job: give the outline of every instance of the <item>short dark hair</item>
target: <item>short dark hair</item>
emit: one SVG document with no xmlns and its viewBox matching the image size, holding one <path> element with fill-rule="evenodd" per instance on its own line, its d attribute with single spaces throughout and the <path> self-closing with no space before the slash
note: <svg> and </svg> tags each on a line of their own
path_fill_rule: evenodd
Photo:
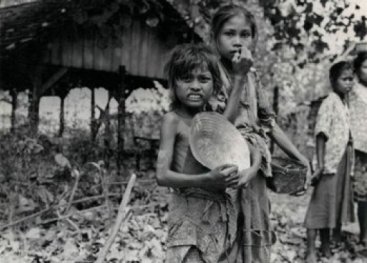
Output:
<svg viewBox="0 0 367 263">
<path fill-rule="evenodd" d="M 351 63 L 346 61 L 341 61 L 332 65 L 329 71 L 329 78 L 333 88 L 335 83 L 342 73 L 343 71 L 348 70 L 352 70 L 353 72 L 353 67 Z"/>
<path fill-rule="evenodd" d="M 174 105 L 177 102 L 176 99 L 175 89 L 176 81 L 185 78 L 192 71 L 198 68 L 207 67 L 213 78 L 213 93 L 216 94 L 220 91 L 222 87 L 222 83 L 220 71 L 217 57 L 213 51 L 209 46 L 202 44 L 193 44 L 183 44 L 176 47 L 173 51 L 171 56 L 169 60 L 165 66 L 165 71 L 168 81 L 168 86 L 172 93 L 172 101 Z"/>
</svg>

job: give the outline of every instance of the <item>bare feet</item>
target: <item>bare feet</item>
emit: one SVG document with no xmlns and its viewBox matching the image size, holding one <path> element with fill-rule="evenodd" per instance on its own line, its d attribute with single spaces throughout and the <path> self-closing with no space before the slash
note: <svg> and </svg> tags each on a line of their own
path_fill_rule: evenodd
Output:
<svg viewBox="0 0 367 263">
<path fill-rule="evenodd" d="M 360 241 L 359 242 L 362 246 L 367 247 L 367 237 L 364 238 L 360 237 Z"/>
<path fill-rule="evenodd" d="M 331 250 L 329 245 L 322 245 L 321 248 L 321 252 L 324 257 L 329 258 L 332 256 Z"/>
<path fill-rule="evenodd" d="M 307 252 L 305 262 L 308 263 L 317 263 L 316 253 L 314 252 Z"/>
</svg>

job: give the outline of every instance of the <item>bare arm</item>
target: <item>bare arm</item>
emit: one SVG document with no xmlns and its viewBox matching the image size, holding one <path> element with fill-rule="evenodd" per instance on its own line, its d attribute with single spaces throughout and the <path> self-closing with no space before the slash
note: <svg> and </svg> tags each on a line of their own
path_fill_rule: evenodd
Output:
<svg viewBox="0 0 367 263">
<path fill-rule="evenodd" d="M 323 133 L 319 133 L 316 137 L 316 151 L 317 157 L 318 169 L 319 169 L 323 170 L 324 168 L 325 147 L 327 139 L 326 135 Z"/>
<path fill-rule="evenodd" d="M 301 154 L 291 141 L 290 141 L 288 137 L 279 126 L 277 123 L 274 123 L 274 126 L 270 133 L 270 136 L 285 153 L 289 156 L 300 161 L 301 162 L 305 165 L 309 166 L 309 161 L 305 156 Z"/>
<path fill-rule="evenodd" d="M 247 79 L 247 74 L 252 66 L 253 62 L 251 51 L 244 47 L 236 53 L 232 59 L 232 65 L 231 83 L 233 87 L 231 92 L 230 92 L 226 108 L 223 114 L 231 123 L 234 123 L 237 115 L 238 115 L 238 111 L 242 90 Z"/>
<path fill-rule="evenodd" d="M 177 132 L 178 120 L 173 115 L 167 114 L 163 120 L 161 131 L 161 138 L 160 147 L 158 155 L 156 178 L 159 185 L 171 187 L 198 187 L 225 188 L 231 180 L 230 174 L 236 171 L 236 167 L 232 166 L 222 166 L 207 173 L 199 174 L 185 174 L 176 172 L 171 169 L 171 165 L 173 157 L 175 139 Z"/>
<path fill-rule="evenodd" d="M 312 176 L 311 181 L 311 185 L 316 186 L 319 181 L 324 169 L 324 163 L 325 149 L 325 145 L 327 140 L 327 136 L 324 133 L 320 132 L 322 133 L 318 133 L 316 137 L 316 146 L 317 164 L 317 168 Z"/>
<path fill-rule="evenodd" d="M 223 114 L 231 123 L 234 123 L 237 115 L 238 115 L 238 112 L 241 95 L 243 86 L 245 81 L 243 76 L 234 76 L 232 79 L 233 88 L 229 96 L 225 110 Z"/>
<path fill-rule="evenodd" d="M 240 187 L 246 187 L 251 179 L 252 179 L 257 175 L 260 168 L 261 162 L 261 154 L 259 150 L 255 147 L 249 145 L 251 154 L 251 166 L 247 169 L 240 171 L 239 172 L 239 181 L 237 186 Z"/>
</svg>

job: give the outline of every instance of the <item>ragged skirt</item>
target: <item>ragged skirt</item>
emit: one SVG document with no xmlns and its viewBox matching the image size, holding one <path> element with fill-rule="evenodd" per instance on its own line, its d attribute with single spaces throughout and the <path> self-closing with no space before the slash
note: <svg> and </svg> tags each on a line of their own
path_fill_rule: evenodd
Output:
<svg viewBox="0 0 367 263">
<path fill-rule="evenodd" d="M 336 174 L 323 174 L 320 179 L 313 192 L 305 218 L 305 227 L 309 229 L 335 228 L 343 223 L 354 222 L 353 201 L 353 196 L 351 180 L 352 154 L 352 147 L 348 145 L 339 164 Z"/>
<path fill-rule="evenodd" d="M 235 194 L 232 192 L 230 196 L 234 207 L 238 209 L 237 214 L 237 230 L 236 239 L 230 248 L 228 254 L 228 261 L 222 262 L 239 263 L 270 263 L 271 246 L 275 241 L 275 236 L 271 229 L 270 220 L 270 202 L 268 195 L 266 184 L 266 177 L 271 176 L 271 170 L 270 166 L 271 156 L 265 138 L 258 134 L 245 129 L 239 129 L 243 137 L 254 147 L 259 148 L 262 158 L 262 163 L 257 175 L 249 183 L 247 187 L 236 190 Z"/>
<path fill-rule="evenodd" d="M 258 174 L 255 178 L 251 180 L 247 188 L 238 190 L 237 204 L 236 207 L 239 207 L 237 222 L 237 230 L 236 239 L 233 243 L 227 254 L 229 260 L 222 262 L 239 263 L 270 263 L 271 246 L 275 240 L 275 236 L 271 230 L 270 221 L 270 202 L 268 198 L 265 178 L 262 174 Z M 232 198 L 233 202 L 237 198 Z"/>
<path fill-rule="evenodd" d="M 236 211 L 230 201 L 228 194 L 224 193 L 213 193 L 200 189 L 189 188 L 176 191 L 172 194 L 170 204 L 170 211 L 168 221 L 168 235 L 167 244 L 166 263 L 211 263 L 228 262 L 226 253 L 228 246 L 233 243 L 236 235 L 236 220 L 237 216 Z"/>
</svg>

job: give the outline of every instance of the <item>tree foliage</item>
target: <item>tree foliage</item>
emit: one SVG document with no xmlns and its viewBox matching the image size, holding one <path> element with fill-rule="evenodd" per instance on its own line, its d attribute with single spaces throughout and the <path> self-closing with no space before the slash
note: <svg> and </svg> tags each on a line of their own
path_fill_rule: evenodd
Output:
<svg viewBox="0 0 367 263">
<path fill-rule="evenodd" d="M 358 11 L 360 7 L 356 1 L 340 0 L 327 1 L 323 0 L 314 1 L 308 0 L 271 0 L 269 1 L 259 0 L 260 5 L 264 7 L 264 14 L 270 21 L 274 29 L 274 37 L 276 41 L 274 48 L 276 51 L 282 44 L 286 44 L 294 48 L 297 52 L 302 51 L 308 48 L 310 58 L 316 58 L 318 54 L 323 53 L 329 49 L 329 44 L 324 38 L 329 34 L 347 33 L 353 31 L 354 36 L 360 40 L 364 39 L 367 33 L 366 15 L 356 16 L 354 11 Z"/>
</svg>

